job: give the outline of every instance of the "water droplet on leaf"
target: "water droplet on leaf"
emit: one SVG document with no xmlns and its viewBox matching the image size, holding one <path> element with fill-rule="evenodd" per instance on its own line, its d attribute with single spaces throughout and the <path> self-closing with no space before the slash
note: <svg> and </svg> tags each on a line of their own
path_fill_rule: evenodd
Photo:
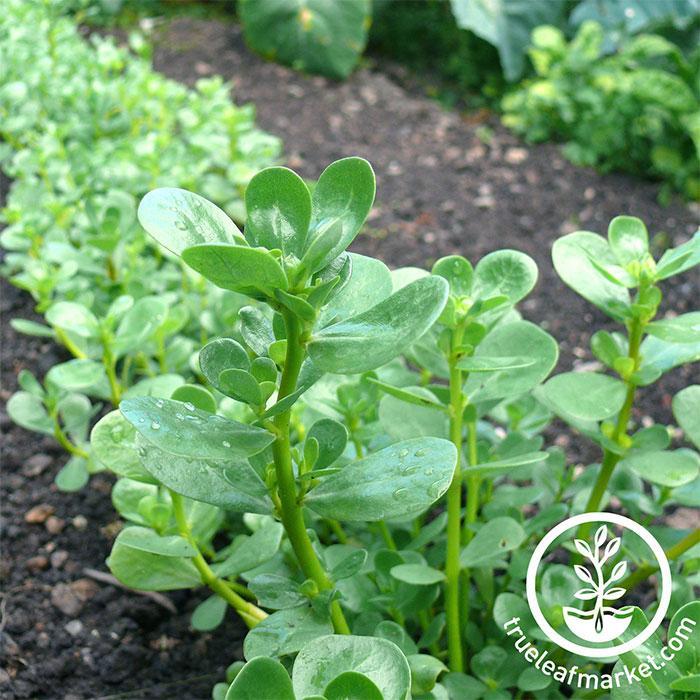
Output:
<svg viewBox="0 0 700 700">
<path fill-rule="evenodd" d="M 190 402 L 186 402 L 185 401 L 184 406 L 188 411 L 194 411 L 195 409 L 194 405 Z"/>
<path fill-rule="evenodd" d="M 151 429 L 155 430 L 159 430 L 160 428 L 160 424 L 158 421 L 154 420 L 151 423 Z"/>
</svg>

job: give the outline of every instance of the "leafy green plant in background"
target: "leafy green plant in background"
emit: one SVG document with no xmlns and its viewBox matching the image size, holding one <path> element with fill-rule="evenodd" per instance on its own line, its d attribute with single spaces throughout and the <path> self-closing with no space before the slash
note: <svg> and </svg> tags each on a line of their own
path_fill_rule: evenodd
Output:
<svg viewBox="0 0 700 700">
<path fill-rule="evenodd" d="M 530 55 L 538 77 L 526 82 L 503 100 L 504 123 L 532 141 L 565 140 L 564 153 L 577 164 L 596 166 L 604 170 L 622 170 L 664 179 L 667 183 L 662 193 L 667 196 L 672 189 L 677 189 L 690 199 L 700 199 L 700 89 L 696 80 L 700 66 L 700 51 L 696 50 L 686 58 L 673 43 L 657 35 L 639 35 L 622 46 L 615 55 L 603 56 L 604 33 L 600 25 L 590 21 L 583 25 L 574 39 L 567 43 L 562 32 L 554 27 L 539 27 L 533 34 Z"/>
<path fill-rule="evenodd" d="M 238 9 L 246 40 L 252 48 L 266 57 L 291 66 L 300 71 L 325 75 L 334 78 L 344 78 L 348 76 L 361 56 L 367 41 L 367 33 L 371 20 L 371 0 L 346 0 L 336 3 L 319 0 L 239 0 Z"/>
<path fill-rule="evenodd" d="M 221 79 L 201 80 L 194 91 L 158 76 L 147 61 L 148 47 L 135 35 L 130 44 L 141 56 L 98 37 L 84 41 L 71 20 L 61 17 L 62 4 L 10 1 L 0 19 L 0 60 L 4 68 L 0 90 L 0 166 L 14 180 L 2 216 L 6 225 L 1 240 L 6 252 L 2 272 L 33 296 L 47 324 L 21 319 L 11 321 L 18 331 L 51 338 L 62 344 L 75 359 L 53 367 L 42 385 L 27 372 L 22 375 L 22 391 L 9 401 L 10 417 L 28 429 L 54 435 L 73 457 L 57 479 L 61 489 L 79 489 L 100 465 L 90 458 L 86 431 L 102 400 L 117 405 L 122 397 L 167 388 L 170 392 L 193 376 L 188 362 L 197 342 L 210 333 L 220 333 L 241 304 L 241 297 L 211 287 L 150 244 L 136 219 L 136 198 L 160 183 L 166 171 L 169 182 L 202 190 L 240 221 L 244 217 L 243 192 L 252 174 L 278 157 L 279 140 L 255 129 L 252 108 L 234 106 Z"/>
</svg>

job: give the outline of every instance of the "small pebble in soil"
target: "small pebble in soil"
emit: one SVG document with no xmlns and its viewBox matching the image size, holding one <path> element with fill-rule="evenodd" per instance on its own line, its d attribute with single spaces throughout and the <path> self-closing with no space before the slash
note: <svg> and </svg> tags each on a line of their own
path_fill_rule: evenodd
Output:
<svg viewBox="0 0 700 700">
<path fill-rule="evenodd" d="M 48 504 L 43 503 L 33 507 L 24 515 L 24 521 L 30 524 L 41 524 L 45 522 L 49 516 L 50 516 L 55 512 L 55 508 Z"/>
<path fill-rule="evenodd" d="M 75 529 L 80 530 L 84 530 L 87 526 L 88 522 L 86 517 L 82 515 L 76 515 L 72 520 L 72 524 Z"/>
<path fill-rule="evenodd" d="M 68 559 L 69 555 L 66 550 L 57 550 L 51 554 L 50 558 L 51 566 L 56 569 L 61 568 L 65 563 Z"/>
<path fill-rule="evenodd" d="M 68 616 L 74 617 L 78 615 L 87 601 L 94 596 L 98 589 L 96 584 L 92 581 L 88 579 L 78 579 L 70 584 L 60 583 L 53 587 L 51 594 L 51 600 L 52 604 Z"/>
<path fill-rule="evenodd" d="M 83 623 L 79 620 L 72 620 L 66 624 L 64 628 L 71 636 L 75 637 L 82 633 L 83 629 Z"/>
<path fill-rule="evenodd" d="M 41 474 L 52 462 L 52 457 L 44 453 L 40 453 L 31 456 L 24 464 L 22 468 L 22 475 L 29 477 L 35 477 Z"/>
<path fill-rule="evenodd" d="M 39 555 L 32 557 L 26 561 L 26 568 L 32 573 L 37 573 L 47 568 L 49 563 L 48 558 L 42 555 Z"/>
<path fill-rule="evenodd" d="M 61 533 L 65 526 L 65 520 L 62 519 L 55 516 L 50 516 L 46 521 L 45 526 L 47 531 L 51 534 L 55 535 Z"/>
</svg>

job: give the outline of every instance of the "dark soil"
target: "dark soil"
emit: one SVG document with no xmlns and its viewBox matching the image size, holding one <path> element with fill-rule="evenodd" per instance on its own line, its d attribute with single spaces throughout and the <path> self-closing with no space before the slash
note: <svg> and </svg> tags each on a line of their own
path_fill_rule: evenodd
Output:
<svg viewBox="0 0 700 700">
<path fill-rule="evenodd" d="M 352 249 L 380 257 L 392 266 L 429 265 L 440 256 L 459 252 L 474 261 L 493 250 L 509 246 L 529 253 L 540 266 L 540 283 L 522 307 L 525 316 L 547 328 L 561 344 L 561 369 L 591 360 L 587 342 L 592 330 L 610 326 L 602 315 L 563 285 L 554 274 L 548 252 L 558 235 L 580 228 L 604 232 L 610 218 L 624 212 L 642 217 L 652 233 L 663 233 L 677 245 L 697 228 L 697 214 L 679 202 L 663 208 L 656 201 L 657 186 L 624 176 L 602 175 L 567 164 L 555 146 L 525 146 L 487 115 L 465 116 L 443 111 L 437 103 L 402 87 L 388 77 L 389 67 L 363 68 L 342 85 L 319 77 L 308 78 L 263 60 L 246 50 L 237 27 L 215 22 L 177 20 L 157 31 L 156 68 L 190 85 L 198 78 L 218 73 L 233 83 L 236 102 L 255 102 L 260 126 L 284 138 L 288 164 L 307 177 L 316 177 L 328 162 L 348 154 L 370 159 L 378 176 L 377 204 L 364 233 Z M 57 493 L 52 480 L 66 457 L 52 440 L 31 435 L 12 424 L 2 411 L 0 421 L 4 434 L 4 476 L 2 480 L 2 575 L 6 585 L 2 600 L 0 697 L 84 700 L 109 697 L 205 699 L 229 662 L 240 657 L 241 628 L 232 617 L 212 635 L 189 630 L 189 614 L 203 594 L 168 593 L 179 612 L 175 616 L 152 600 L 86 578 L 85 568 L 103 569 L 115 528 L 107 477 L 94 477 L 91 487 L 75 495 Z M 16 335 L 7 322 L 14 316 L 31 317 L 32 300 L 3 281 L 1 310 L 5 315 L 2 330 L 3 401 L 16 389 L 16 373 L 25 366 L 41 376 L 61 355 L 52 343 Z M 670 397 L 690 380 L 690 368 L 669 373 L 657 386 L 642 391 L 636 418 L 670 422 Z M 698 298 L 698 277 L 687 276 L 666 286 L 665 308 L 686 312 Z M 568 449 L 571 460 L 596 459 L 596 451 L 564 431 L 553 438 Z M 51 506 L 61 523 L 28 524 L 24 514 L 41 503 Z M 72 584 L 74 610 L 65 615 L 55 604 L 68 594 L 64 584 Z"/>
</svg>

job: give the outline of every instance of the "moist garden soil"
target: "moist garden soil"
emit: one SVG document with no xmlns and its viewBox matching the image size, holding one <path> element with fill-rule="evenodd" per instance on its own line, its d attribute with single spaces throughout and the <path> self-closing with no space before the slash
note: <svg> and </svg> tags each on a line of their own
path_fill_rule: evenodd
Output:
<svg viewBox="0 0 700 700">
<path fill-rule="evenodd" d="M 233 84 L 235 101 L 255 103 L 260 126 L 284 139 L 287 164 L 312 179 L 331 161 L 352 154 L 369 159 L 378 175 L 377 203 L 365 229 L 351 249 L 379 257 L 393 267 L 410 265 L 429 266 L 439 257 L 457 252 L 475 261 L 494 249 L 513 247 L 532 255 L 541 270 L 537 287 L 521 306 L 523 316 L 545 327 L 561 344 L 560 371 L 593 361 L 588 348 L 590 333 L 599 328 L 613 328 L 604 317 L 560 282 L 551 265 L 550 248 L 557 236 L 580 228 L 604 233 L 610 219 L 621 212 L 643 218 L 660 246 L 682 243 L 697 227 L 697 212 L 677 201 L 664 208 L 656 202 L 658 186 L 625 176 L 600 174 L 568 164 L 554 145 L 527 146 L 500 126 L 495 116 L 448 112 L 410 87 L 401 87 L 401 68 L 369 62 L 344 83 L 303 76 L 257 57 L 245 47 L 239 28 L 224 23 L 181 19 L 156 28 L 155 66 L 164 74 L 188 84 L 217 73 Z M 3 410 L 2 549 L 0 574 L 4 583 L 0 609 L 0 696 L 4 699 L 87 700 L 97 698 L 158 698 L 207 699 L 228 663 L 240 657 L 244 630 L 232 615 L 213 633 L 199 634 L 189 628 L 190 611 L 205 597 L 204 591 L 167 593 L 177 615 L 155 601 L 92 578 L 85 569 L 107 570 L 104 563 L 119 525 L 109 497 L 111 479 L 103 474 L 93 478 L 90 487 L 74 495 L 57 492 L 52 480 L 66 458 L 54 441 L 14 427 Z M 16 374 L 25 367 L 42 376 L 53 364 L 68 357 L 46 340 L 17 335 L 9 326 L 10 317 L 35 318 L 30 297 L 2 281 L 2 402 L 16 389 Z M 635 419 L 671 423 L 670 398 L 691 380 L 691 367 L 670 372 L 656 386 L 641 390 Z M 700 278 L 688 274 L 664 287 L 664 308 L 683 313 L 697 304 Z M 565 448 L 572 463 L 595 461 L 596 450 L 556 423 L 547 439 Z M 673 515 L 677 527 L 688 526 L 688 512 Z M 9 182 L 0 181 L 3 199 Z"/>
</svg>

